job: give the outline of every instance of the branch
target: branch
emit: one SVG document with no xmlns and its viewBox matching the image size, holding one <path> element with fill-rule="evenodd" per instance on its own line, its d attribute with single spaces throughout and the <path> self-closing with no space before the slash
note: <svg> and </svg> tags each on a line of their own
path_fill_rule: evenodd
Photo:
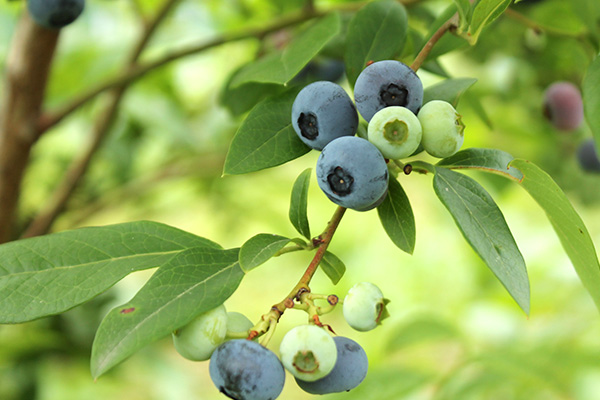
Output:
<svg viewBox="0 0 600 400">
<path fill-rule="evenodd" d="M 252 28 L 222 35 L 205 42 L 185 47 L 167 54 L 161 58 L 126 70 L 120 75 L 109 80 L 93 88 L 82 94 L 73 101 L 45 117 L 42 128 L 44 130 L 51 128 L 75 111 L 100 94 L 108 90 L 129 85 L 146 74 L 179 59 L 205 51 L 228 43 L 255 38 L 260 39 L 279 30 L 305 22 L 311 19 L 321 17 L 333 12 L 342 11 L 355 11 L 365 4 L 364 2 L 346 4 L 325 10 L 314 10 L 307 12 L 296 12 L 262 28 Z"/>
<path fill-rule="evenodd" d="M 25 11 L 18 23 L 6 64 L 6 79 L 3 100 L 0 110 L 0 244 L 13 239 L 17 221 L 18 203 L 23 175 L 29 160 L 30 151 L 38 136 L 37 122 L 40 114 L 49 73 L 60 31 L 46 29 L 36 24 Z"/>
<path fill-rule="evenodd" d="M 106 108 L 98 117 L 94 126 L 92 139 L 88 147 L 83 154 L 70 165 L 62 180 L 52 194 L 49 201 L 29 225 L 21 237 L 32 237 L 47 233 L 55 220 L 64 209 L 66 204 L 87 171 L 93 157 L 98 150 L 116 118 L 120 103 L 128 86 L 118 86 L 110 94 Z M 138 59 L 149 42 L 152 36 L 160 24 L 179 0 L 166 0 L 154 18 L 146 27 L 140 39 L 129 56 L 126 71 L 136 67 Z M 48 124 L 48 118 L 43 119 Z"/>
<path fill-rule="evenodd" d="M 416 72 L 421 66 L 423 64 L 435 45 L 444 35 L 447 31 L 456 28 L 454 15 L 440 27 L 425 44 L 413 62 L 410 67 Z"/>
</svg>

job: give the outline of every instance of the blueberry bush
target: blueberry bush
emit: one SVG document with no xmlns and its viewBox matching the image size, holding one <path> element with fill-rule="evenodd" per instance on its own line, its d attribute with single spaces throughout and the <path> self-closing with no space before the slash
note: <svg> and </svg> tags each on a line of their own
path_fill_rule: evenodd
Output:
<svg viewBox="0 0 600 400">
<path fill-rule="evenodd" d="M 441 265 L 428 266 L 419 289 L 422 297 L 435 299 L 436 309 L 449 316 L 452 302 L 439 293 L 446 267 L 464 263 L 488 267 L 466 272 L 482 290 L 469 299 L 479 303 L 500 286 L 509 317 L 536 320 L 530 277 L 545 279 L 527 269 L 529 250 L 522 253 L 517 241 L 534 248 L 541 239 L 513 234 L 501 207 L 518 186 L 532 201 L 515 212 L 524 219 L 545 215 L 560 251 L 551 255 L 571 265 L 584 301 L 600 309 L 600 265 L 594 244 L 596 224 L 590 211 L 600 200 L 600 6 L 596 0 L 520 0 L 228 1 L 164 0 L 160 1 L 22 0 L 1 5 L 4 82 L 0 114 L 0 399 L 53 398 L 39 360 L 75 354 L 91 367 L 84 381 L 114 379 L 137 357 L 167 342 L 180 365 L 194 365 L 206 378 L 194 398 L 268 399 L 320 395 L 330 398 L 532 399 L 581 398 L 599 388 L 591 383 L 600 346 L 585 347 L 593 333 L 564 318 L 578 339 L 539 341 L 515 350 L 524 330 L 488 349 L 469 344 L 458 325 L 440 317 L 408 317 L 420 305 L 408 302 L 384 264 L 400 268 L 421 256 L 417 243 L 417 224 L 429 233 L 418 238 Z M 387 327 L 386 357 L 369 350 L 373 335 Z M 450 220 L 466 246 L 438 243 Z M 424 342 L 439 345 L 430 363 L 415 349 Z M 214 222 L 197 225 L 193 203 L 204 198 L 203 217 Z M 399 369 L 394 360 L 411 353 L 421 364 Z M 566 302 L 561 287 L 552 287 L 550 309 Z M 229 304 L 236 295 L 255 308 L 242 314 Z M 128 287 L 131 277 L 146 273 L 139 287 Z M 448 221 L 441 223 L 436 206 L 448 212 Z M 343 225 L 350 218 L 360 218 L 361 224 Z M 164 179 L 184 183 L 161 187 Z M 341 234 L 348 245 L 334 246 Z M 370 220 L 383 228 L 373 234 Z M 217 67 L 207 55 L 222 59 Z M 28 342 L 22 332 L 34 332 Z"/>
</svg>

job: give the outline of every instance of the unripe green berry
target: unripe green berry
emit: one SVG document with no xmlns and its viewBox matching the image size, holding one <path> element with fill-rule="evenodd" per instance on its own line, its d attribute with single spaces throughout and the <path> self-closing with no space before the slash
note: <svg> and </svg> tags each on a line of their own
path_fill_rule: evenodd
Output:
<svg viewBox="0 0 600 400">
<path fill-rule="evenodd" d="M 464 125 L 461 120 L 461 117 L 450 103 L 439 100 L 434 100 L 424 104 L 418 114 L 418 118 L 423 129 L 422 142 L 423 147 L 430 155 L 441 158 L 449 157 L 457 152 L 463 144 L 464 138 Z"/>
<path fill-rule="evenodd" d="M 376 146 L 385 158 L 392 159 L 400 159 L 410 156 L 418 148 L 421 141 L 422 133 L 422 129 L 419 120 L 412 111 L 407 108 L 399 106 L 391 106 L 379 110 L 373 117 L 369 123 L 368 128 L 368 140 Z"/>
<path fill-rule="evenodd" d="M 297 378 L 307 381 L 314 381 L 322 378 L 331 372 L 335 365 L 337 357 L 337 348 L 333 339 L 325 329 L 314 325 L 301 325 L 295 327 L 286 333 L 280 344 L 280 356 L 283 366 Z"/>
<path fill-rule="evenodd" d="M 343 315 L 349 325 L 353 328 L 359 331 L 368 331 L 373 329 L 379 325 L 388 315 L 385 305 L 390 301 L 385 299 L 380 289 L 374 284 L 367 282 L 360 282 L 353 286 L 348 292 L 343 303 Z"/>
<path fill-rule="evenodd" d="M 174 345 L 179 354 L 185 358 L 194 361 L 204 361 L 209 359 L 214 351 L 225 339 L 227 331 L 227 313 L 223 304 L 198 316 L 187 325 L 174 331 L 172 335 Z"/>
<path fill-rule="evenodd" d="M 247 333 L 254 325 L 251 320 L 247 318 L 244 314 L 237 312 L 227 312 L 227 334 L 229 335 L 236 336 L 240 334 Z"/>
</svg>

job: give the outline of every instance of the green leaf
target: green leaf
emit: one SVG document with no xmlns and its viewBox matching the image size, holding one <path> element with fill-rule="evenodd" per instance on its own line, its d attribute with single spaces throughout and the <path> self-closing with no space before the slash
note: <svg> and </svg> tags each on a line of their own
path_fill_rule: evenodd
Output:
<svg viewBox="0 0 600 400">
<path fill-rule="evenodd" d="M 237 116 L 248 111 L 264 98 L 278 94 L 285 90 L 284 86 L 276 84 L 249 82 L 234 88 L 230 84 L 240 71 L 238 70 L 233 74 L 225 85 L 219 96 L 219 100 L 220 104 L 227 108 L 233 115 Z"/>
<path fill-rule="evenodd" d="M 324 254 L 320 264 L 320 266 L 323 271 L 330 279 L 335 286 L 343 276 L 346 270 L 345 264 L 336 256 L 332 253 L 327 250 Z"/>
<path fill-rule="evenodd" d="M 256 82 L 282 84 L 286 84 L 301 71 L 304 66 L 333 38 L 340 32 L 341 26 L 340 15 L 333 13 L 318 20 L 307 29 L 292 40 L 289 44 L 283 51 L 272 53 L 257 61 L 248 65 L 240 71 L 232 81 L 231 86 L 236 87 L 248 82 Z"/>
<path fill-rule="evenodd" d="M 538 26 L 541 31 L 548 31 L 555 35 L 561 35 L 565 36 L 578 37 L 585 34 L 588 28 L 585 23 L 575 11 L 576 7 L 572 3 L 576 0 L 571 0 L 567 2 L 563 1 L 559 2 L 555 1 L 551 2 L 548 1 L 540 4 L 533 8 L 530 18 L 534 24 Z M 592 31 L 598 28 L 592 25 Z M 593 10 L 585 10 L 590 12 Z M 591 13 L 590 16 L 594 15 Z"/>
<path fill-rule="evenodd" d="M 429 86 L 424 91 L 423 105 L 424 104 L 432 100 L 442 100 L 452 104 L 455 108 L 462 94 L 475 83 L 478 79 L 470 78 L 456 78 L 454 79 L 447 79 L 436 84 Z"/>
<path fill-rule="evenodd" d="M 6 243 L 0 246 L 0 293 L 5 294 L 0 297 L 0 323 L 19 323 L 66 311 L 91 299 L 101 293 L 132 272 L 163 265 L 176 255 L 191 247 L 221 248 L 216 243 L 169 226 L 155 222 L 142 221 L 98 227 L 84 228 Z"/>
<path fill-rule="evenodd" d="M 241 246 L 239 263 L 243 271 L 247 272 L 264 263 L 272 257 L 287 244 L 290 242 L 290 239 L 278 235 L 270 234 L 258 234 L 247 241 Z"/>
<path fill-rule="evenodd" d="M 471 4 L 469 0 L 453 0 L 458 10 L 460 20 L 459 29 L 464 31 L 468 27 L 470 22 L 470 18 Z"/>
<path fill-rule="evenodd" d="M 437 195 L 453 217 L 459 229 L 467 241 L 505 287 L 525 313 L 529 313 L 530 298 L 529 283 L 525 263 L 501 212 L 489 194 L 474 180 L 462 174 L 440 167 L 435 167 L 436 173 L 433 180 L 434 189 Z"/>
<path fill-rule="evenodd" d="M 551 177 L 534 164 L 525 160 L 515 159 L 510 165 L 520 170 L 524 178 L 520 181 L 521 185 L 544 210 L 560 241 L 583 284 L 590 294 L 596 305 L 600 310 L 600 266 L 594 245 L 586 227 L 564 193 Z"/>
<path fill-rule="evenodd" d="M 438 57 L 462 47 L 468 46 L 469 43 L 463 38 L 452 34 L 444 34 L 437 42 L 425 60 L 429 61 L 434 60 Z M 430 26 L 427 34 L 420 44 L 420 49 L 430 40 L 440 27 L 456 14 L 457 10 L 456 4 L 450 4 L 435 20 Z"/>
<path fill-rule="evenodd" d="M 408 30 L 408 19 L 405 9 L 400 3 L 389 0 L 370 2 L 356 13 L 350 22 L 346 38 L 346 49 L 345 53 L 346 73 L 349 83 L 353 86 L 359 74 L 366 66 L 368 61 L 379 61 L 393 58 L 396 54 L 400 53 L 405 43 Z"/>
<path fill-rule="evenodd" d="M 198 315 L 220 305 L 235 291 L 244 275 L 238 263 L 238 249 L 225 250 L 206 248 L 192 248 L 178 254 L 159 269 L 155 273 L 131 301 L 110 311 L 100 324 L 93 344 L 91 360 L 91 371 L 95 379 L 145 346 L 168 335 L 173 331 L 185 325 Z"/>
<path fill-rule="evenodd" d="M 378 215 L 384 229 L 394 244 L 402 250 L 410 254 L 413 254 L 416 237 L 416 232 L 414 216 L 409 200 L 400 183 L 395 179 L 391 178 L 389 182 L 388 193 L 384 200 L 377 208 Z"/>
<path fill-rule="evenodd" d="M 583 81 L 583 100 L 585 116 L 588 123 L 593 133 L 596 143 L 596 147 L 599 148 L 598 144 L 600 143 L 600 85 L 600 57 L 598 55 L 588 68 Z"/>
<path fill-rule="evenodd" d="M 512 0 L 481 0 L 475 4 L 472 13 L 471 24 L 469 28 L 469 35 L 468 37 L 471 44 L 475 44 L 484 27 L 491 23 L 503 13 L 510 4 Z"/>
<path fill-rule="evenodd" d="M 498 174 L 517 181 L 521 180 L 523 176 L 519 170 L 513 167 L 509 167 L 510 162 L 514 160 L 513 156 L 503 151 L 494 149 L 473 148 L 469 148 L 458 152 L 454 155 L 439 161 L 436 165 L 446 167 L 452 169 L 475 169 Z"/>
<path fill-rule="evenodd" d="M 299 233 L 311 241 L 311 237 L 309 223 L 307 215 L 307 203 L 309 186 L 312 169 L 308 168 L 301 173 L 296 180 L 293 186 L 290 203 L 289 218 L 292 224 Z"/>
<path fill-rule="evenodd" d="M 291 110 L 297 91 L 293 90 L 283 94 L 265 99 L 252 109 L 238 130 L 230 146 L 226 159 L 224 169 L 224 174 L 240 174 L 257 171 L 286 163 L 307 153 L 311 150 L 297 136 L 292 126 L 291 119 Z"/>
</svg>

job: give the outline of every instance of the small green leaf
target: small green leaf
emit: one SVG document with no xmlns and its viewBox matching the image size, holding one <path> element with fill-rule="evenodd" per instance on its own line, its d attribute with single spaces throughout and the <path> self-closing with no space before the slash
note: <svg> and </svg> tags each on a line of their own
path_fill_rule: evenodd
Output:
<svg viewBox="0 0 600 400">
<path fill-rule="evenodd" d="M 167 263 L 158 269 L 131 301 L 110 311 L 100 324 L 93 344 L 91 360 L 91 371 L 95 379 L 145 346 L 168 335 L 173 331 L 185 325 L 198 315 L 220 305 L 236 290 L 244 275 L 237 260 L 239 249 L 224 250 L 207 248 L 192 248 L 178 254 Z"/>
<path fill-rule="evenodd" d="M 239 70 L 233 74 L 225 85 L 219 96 L 219 100 L 220 104 L 227 108 L 233 115 L 237 116 L 246 112 L 252 108 L 259 102 L 267 97 L 282 93 L 286 88 L 282 85 L 265 83 L 249 82 L 235 88 L 231 86 L 231 82 L 239 74 Z"/>
<path fill-rule="evenodd" d="M 584 286 L 590 294 L 596 305 L 600 310 L 600 266 L 594 244 L 585 225 L 564 193 L 548 174 L 532 163 L 521 159 L 515 159 L 510 165 L 520 170 L 524 178 L 520 181 L 521 185 L 544 210 L 558 237 Z"/>
<path fill-rule="evenodd" d="M 307 153 L 311 150 L 297 136 L 292 126 L 291 119 L 291 110 L 297 91 L 293 90 L 277 96 L 268 98 L 262 101 L 255 107 L 251 111 L 238 130 L 230 146 L 226 159 L 224 169 L 224 174 L 240 174 L 257 171 L 286 163 Z"/>
<path fill-rule="evenodd" d="M 272 53 L 257 61 L 248 65 L 240 71 L 232 81 L 231 86 L 235 88 L 247 82 L 252 82 L 273 83 L 282 85 L 288 83 L 293 77 L 297 75 L 308 62 L 317 55 L 322 48 L 333 38 L 339 33 L 341 26 L 340 16 L 334 13 L 322 18 L 292 40 L 288 46 L 281 52 Z"/>
<path fill-rule="evenodd" d="M 512 0 L 481 0 L 475 4 L 472 13 L 471 24 L 469 28 L 469 40 L 471 44 L 475 44 L 484 27 L 491 23 L 503 13 L 510 4 Z"/>
<path fill-rule="evenodd" d="M 524 260 L 516 244 L 502 213 L 489 194 L 474 180 L 462 174 L 440 167 L 435 167 L 436 173 L 433 180 L 434 188 L 437 195 L 453 217 L 461 232 L 467 241 L 505 287 L 525 313 L 529 313 L 530 298 L 529 281 Z"/>
<path fill-rule="evenodd" d="M 387 196 L 377 209 L 380 220 L 384 229 L 394 244 L 402 250 L 410 254 L 413 254 L 416 237 L 416 232 L 414 216 L 409 200 L 400 183 L 395 179 L 391 178 L 389 184 Z"/>
<path fill-rule="evenodd" d="M 499 174 L 518 181 L 522 179 L 523 175 L 519 170 L 513 167 L 509 167 L 510 162 L 514 161 L 514 157 L 504 151 L 493 149 L 473 148 L 469 148 L 458 152 L 454 155 L 439 161 L 436 165 L 446 167 L 452 169 L 476 169 Z"/>
<path fill-rule="evenodd" d="M 84 228 L 6 243 L 0 246 L 0 293 L 5 294 L 0 297 L 0 323 L 19 323 L 63 312 L 87 301 L 101 293 L 132 272 L 163 265 L 176 255 L 189 248 L 195 247 L 220 248 L 218 244 L 194 235 L 160 223 L 144 221 L 105 226 Z"/>
<path fill-rule="evenodd" d="M 301 173 L 296 180 L 293 186 L 290 203 L 289 216 L 290 221 L 297 231 L 305 237 L 310 240 L 311 238 L 309 223 L 307 215 L 307 209 L 308 191 L 312 169 L 308 168 Z"/>
<path fill-rule="evenodd" d="M 598 55 L 588 68 L 583 81 L 583 100 L 585 115 L 587 121 L 593 133 L 596 143 L 596 148 L 599 149 L 600 139 L 600 58 Z"/>
<path fill-rule="evenodd" d="M 430 86 L 425 89 L 423 101 L 424 104 L 432 100 L 442 100 L 452 104 L 455 108 L 462 94 L 477 81 L 477 79 L 471 78 L 456 78 L 454 79 L 447 79 L 436 84 Z"/>
<path fill-rule="evenodd" d="M 247 272 L 253 269 L 267 261 L 290 242 L 290 239 L 278 235 L 270 234 L 259 234 L 246 241 L 242 246 L 240 252 L 240 258 L 239 262 L 241 267 L 244 272 Z"/>
<path fill-rule="evenodd" d="M 444 34 L 437 42 L 427 57 L 427 61 L 435 60 L 437 57 L 466 46 L 470 43 L 463 38 L 452 34 Z M 440 27 L 456 14 L 457 10 L 456 4 L 453 3 L 443 10 L 441 14 L 436 18 L 434 22 L 430 24 L 429 30 L 427 34 L 420 44 L 419 50 L 430 40 Z"/>
<path fill-rule="evenodd" d="M 467 0 L 453 0 L 457 8 L 460 19 L 459 30 L 465 30 L 469 26 L 470 20 L 471 3 Z"/>
<path fill-rule="evenodd" d="M 396 54 L 400 53 L 405 44 L 408 28 L 408 18 L 404 7 L 398 2 L 387 0 L 370 2 L 356 13 L 350 22 L 346 38 L 346 49 L 345 54 L 346 72 L 349 83 L 353 86 L 359 74 L 366 66 L 367 62 L 384 60 L 393 58 Z"/>
<path fill-rule="evenodd" d="M 336 256 L 332 253 L 327 250 L 324 254 L 320 264 L 320 266 L 323 271 L 330 279 L 335 286 L 343 276 L 345 272 L 346 268 L 344 263 Z"/>
</svg>

